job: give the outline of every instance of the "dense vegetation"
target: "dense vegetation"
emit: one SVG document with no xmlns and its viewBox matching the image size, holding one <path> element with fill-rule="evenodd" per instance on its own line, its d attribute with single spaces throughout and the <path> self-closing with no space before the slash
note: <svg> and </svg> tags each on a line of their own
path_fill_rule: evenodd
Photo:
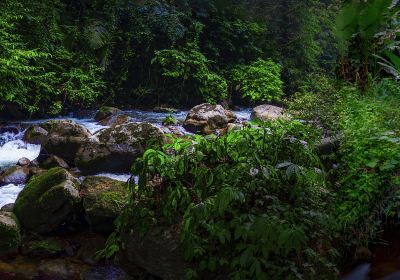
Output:
<svg viewBox="0 0 400 280">
<path fill-rule="evenodd" d="M 355 1 L 278 0 L 272 1 L 183 0 L 167 1 L 100 0 L 96 1 L 46 0 L 27 1 L 3 0 L 0 5 L 0 112 L 20 111 L 24 114 L 56 114 L 106 103 L 131 106 L 168 104 L 185 108 L 205 101 L 226 106 L 265 103 L 278 103 L 286 107 L 291 118 L 263 123 L 257 121 L 221 136 L 170 138 L 166 145 L 149 148 L 132 168 L 132 173 L 140 177 L 139 185 L 131 183 L 129 202 L 117 222 L 118 227 L 99 256 L 109 258 L 122 248 L 120 235 L 128 232 L 141 237 L 158 225 L 177 226 L 187 262 L 193 264 L 187 272 L 187 278 L 212 279 L 228 275 L 230 279 L 336 279 L 340 269 L 354 261 L 354 251 L 376 241 L 380 232 L 388 227 L 399 227 L 400 147 L 400 78 L 399 1 L 381 0 Z M 321 138 L 328 138 L 335 146 L 327 153 L 321 151 Z M 172 116 L 164 123 L 175 124 Z"/>
<path fill-rule="evenodd" d="M 184 107 L 197 104 L 202 101 L 217 102 L 234 100 L 239 103 L 280 100 L 284 92 L 293 94 L 304 82 L 304 77 L 315 71 L 332 70 L 335 53 L 321 31 L 331 28 L 333 20 L 332 11 L 326 8 L 331 2 L 323 3 L 313 0 L 291 1 L 236 1 L 216 0 L 208 1 L 194 0 L 172 1 L 117 1 L 113 0 L 93 1 L 43 0 L 27 1 L 5 0 L 0 3 L 0 59 L 1 83 L 0 98 L 3 110 L 19 109 L 26 113 L 58 114 L 72 108 L 81 108 L 104 102 L 137 105 L 151 105 L 163 103 Z"/>
</svg>

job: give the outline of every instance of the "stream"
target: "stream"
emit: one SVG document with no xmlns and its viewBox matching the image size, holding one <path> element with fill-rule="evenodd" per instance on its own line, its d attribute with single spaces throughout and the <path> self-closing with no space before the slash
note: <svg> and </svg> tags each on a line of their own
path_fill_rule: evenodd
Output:
<svg viewBox="0 0 400 280">
<path fill-rule="evenodd" d="M 95 111 L 87 111 L 83 113 L 72 113 L 67 116 L 62 116 L 54 118 L 22 121 L 16 122 L 6 122 L 6 126 L 9 126 L 9 129 L 0 130 L 0 171 L 7 167 L 15 165 L 23 156 L 31 160 L 37 159 L 41 149 L 40 145 L 36 145 L 24 143 L 23 138 L 25 129 L 31 125 L 43 123 L 50 120 L 65 119 L 71 120 L 87 128 L 93 134 L 102 129 L 107 128 L 107 126 L 103 126 L 94 120 Z M 174 113 L 158 113 L 150 111 L 136 110 L 126 110 L 123 113 L 131 117 L 132 122 L 148 122 L 153 124 L 158 127 L 162 127 L 162 122 L 166 117 L 171 115 L 181 123 L 185 120 L 188 111 L 181 111 Z M 24 187 L 24 185 L 16 185 L 11 184 L 0 187 L 0 208 L 5 205 L 10 203 L 14 203 L 19 193 Z M 103 176 L 125 182 L 130 178 L 130 174 L 120 174 L 100 173 L 95 176 Z M 246 120 L 250 120 L 251 109 L 242 109 L 234 111 L 239 119 Z M 178 129 L 184 133 L 189 133 L 179 124 Z"/>
</svg>

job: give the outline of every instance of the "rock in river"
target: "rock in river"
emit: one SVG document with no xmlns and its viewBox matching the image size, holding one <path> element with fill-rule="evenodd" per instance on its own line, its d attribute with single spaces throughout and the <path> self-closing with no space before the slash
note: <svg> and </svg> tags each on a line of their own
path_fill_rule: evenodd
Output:
<svg viewBox="0 0 400 280">
<path fill-rule="evenodd" d="M 214 105 L 206 103 L 195 106 L 190 110 L 183 125 L 185 129 L 193 133 L 210 134 L 214 131 L 218 129 L 222 129 L 227 127 L 228 123 L 232 123 L 236 120 L 236 116 L 234 112 L 225 109 L 220 105 Z"/>
<path fill-rule="evenodd" d="M 29 169 L 26 167 L 17 166 L 13 166 L 5 170 L 0 176 L 0 185 L 14 184 L 18 185 L 19 184 L 23 184 L 27 181 L 29 174 Z"/>
<path fill-rule="evenodd" d="M 162 131 L 158 128 L 149 123 L 130 123 L 102 130 L 96 135 L 98 139 L 91 139 L 82 145 L 75 158 L 75 165 L 86 175 L 91 175 L 102 172 L 114 172 L 119 173 L 129 171 L 132 164 L 137 157 L 141 156 L 146 148 L 150 143 L 163 141 L 164 137 Z"/>
<path fill-rule="evenodd" d="M 80 204 L 80 199 L 77 180 L 72 175 L 62 168 L 53 168 L 43 174 L 33 177 L 19 195 L 15 203 L 14 211 L 24 229 L 37 233 L 48 233 L 54 231 L 62 224 L 70 220 L 79 208 Z"/>
<path fill-rule="evenodd" d="M 252 111 L 251 116 L 251 120 L 255 120 L 257 119 L 262 121 L 275 120 L 279 118 L 284 117 L 284 113 L 283 115 L 284 110 L 283 108 L 271 105 L 267 105 L 266 104 L 255 107 Z"/>
<path fill-rule="evenodd" d="M 85 211 L 85 216 L 91 229 L 96 232 L 105 233 L 111 233 L 114 229 L 114 220 L 118 217 L 126 203 L 128 195 L 128 193 L 125 187 L 125 183 L 105 177 L 101 177 L 89 176 L 84 179 L 81 189 L 81 194 L 83 198 L 83 207 Z"/>
</svg>

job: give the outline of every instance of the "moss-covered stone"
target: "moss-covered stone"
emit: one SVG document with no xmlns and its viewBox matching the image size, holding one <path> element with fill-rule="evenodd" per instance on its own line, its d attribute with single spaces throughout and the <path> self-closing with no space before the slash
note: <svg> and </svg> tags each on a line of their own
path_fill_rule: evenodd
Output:
<svg viewBox="0 0 400 280">
<path fill-rule="evenodd" d="M 95 120 L 99 122 L 109 117 L 114 115 L 118 115 L 122 113 L 123 112 L 119 109 L 114 107 L 106 106 L 102 106 L 96 114 L 95 116 Z"/>
<path fill-rule="evenodd" d="M 22 253 L 30 257 L 39 258 L 46 258 L 51 257 L 58 256 L 64 253 L 65 252 L 65 248 L 67 245 L 67 243 L 59 239 L 55 238 L 50 238 L 46 239 L 37 241 L 31 241 L 25 244 L 24 245 L 22 249 Z"/>
<path fill-rule="evenodd" d="M 15 215 L 10 212 L 0 211 L 0 257 L 3 257 L 17 253 L 21 241 L 21 237 L 19 224 L 17 219 Z"/>
<path fill-rule="evenodd" d="M 92 230 L 97 232 L 108 233 L 114 229 L 114 221 L 118 216 L 127 202 L 128 194 L 124 183 L 105 177 L 95 177 L 89 176 L 83 181 L 82 186 L 81 193 L 83 197 L 83 205 L 85 212 L 85 216 Z"/>
<path fill-rule="evenodd" d="M 19 195 L 15 203 L 14 212 L 19 219 L 23 228 L 36 233 L 47 233 L 54 230 L 63 223 L 67 221 L 70 216 L 75 212 L 80 201 L 79 192 L 77 188 L 78 184 L 76 179 L 72 175 L 62 168 L 53 168 L 42 174 L 34 177 L 29 181 L 27 185 Z"/>
<path fill-rule="evenodd" d="M 81 170 L 83 174 L 92 175 L 101 172 L 128 172 L 135 159 L 142 155 L 149 143 L 154 142 L 159 142 L 163 141 L 163 134 L 160 129 L 149 123 L 129 123 L 100 131 L 97 135 L 98 140 L 92 140 L 86 143 L 81 148 L 78 152 L 75 159 L 75 165 Z"/>
</svg>

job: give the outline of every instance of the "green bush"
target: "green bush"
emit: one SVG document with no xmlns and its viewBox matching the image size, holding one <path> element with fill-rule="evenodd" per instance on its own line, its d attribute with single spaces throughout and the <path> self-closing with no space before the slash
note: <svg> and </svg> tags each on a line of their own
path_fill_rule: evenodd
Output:
<svg viewBox="0 0 400 280">
<path fill-rule="evenodd" d="M 161 69 L 161 75 L 166 78 L 166 80 L 177 95 L 186 96 L 188 91 L 193 92 L 194 96 L 191 98 L 196 98 L 210 103 L 214 103 L 226 99 L 228 95 L 227 84 L 224 78 L 213 72 L 209 68 L 210 61 L 200 52 L 197 49 L 196 45 L 190 45 L 182 50 L 174 49 L 169 49 L 156 51 L 155 56 L 152 63 Z"/>
<path fill-rule="evenodd" d="M 315 130 L 298 122 L 278 121 L 259 128 L 251 128 L 232 132 L 223 137 L 202 138 L 198 136 L 188 140 L 180 139 L 173 139 L 162 148 L 150 149 L 134 164 L 133 173 L 140 176 L 139 186 L 132 191 L 132 198 L 119 221 L 119 229 L 141 235 L 155 225 L 175 224 L 182 225 L 181 239 L 185 249 L 185 257 L 197 267 L 197 271 L 188 271 L 188 276 L 202 279 L 206 275 L 212 276 L 223 275 L 230 279 L 320 279 L 336 278 L 336 272 L 331 262 L 336 253 L 331 244 L 334 229 L 330 213 L 330 193 L 323 176 L 319 169 L 320 163 L 313 149 L 317 134 Z M 107 256 L 115 249 L 116 234 L 110 238 Z M 148 182 L 155 177 L 162 177 L 162 183 L 156 187 Z"/>
<path fill-rule="evenodd" d="M 253 102 L 268 102 L 280 100 L 283 95 L 283 91 L 282 89 L 283 83 L 280 78 L 281 74 L 281 66 L 275 63 L 271 60 L 265 60 L 259 59 L 248 65 L 240 65 L 232 70 L 232 79 L 236 89 L 244 98 L 248 98 Z"/>
<path fill-rule="evenodd" d="M 358 90 L 353 88 L 346 88 L 344 93 L 345 99 L 341 107 L 340 120 L 340 126 L 343 137 L 341 152 L 340 200 L 338 210 L 339 218 L 346 228 L 351 228 L 353 233 L 352 239 L 356 242 L 366 242 L 375 238 L 378 231 L 382 228 L 384 220 L 392 218 L 398 219 L 400 205 L 396 198 L 399 194 L 400 181 L 398 171 L 400 167 L 400 132 L 399 128 L 400 118 L 399 101 L 398 96 L 389 96 L 385 94 L 377 96 L 375 92 L 370 92 L 364 96 L 360 96 Z M 379 86 L 378 93 L 394 90 L 391 83 L 384 83 Z"/>
</svg>

